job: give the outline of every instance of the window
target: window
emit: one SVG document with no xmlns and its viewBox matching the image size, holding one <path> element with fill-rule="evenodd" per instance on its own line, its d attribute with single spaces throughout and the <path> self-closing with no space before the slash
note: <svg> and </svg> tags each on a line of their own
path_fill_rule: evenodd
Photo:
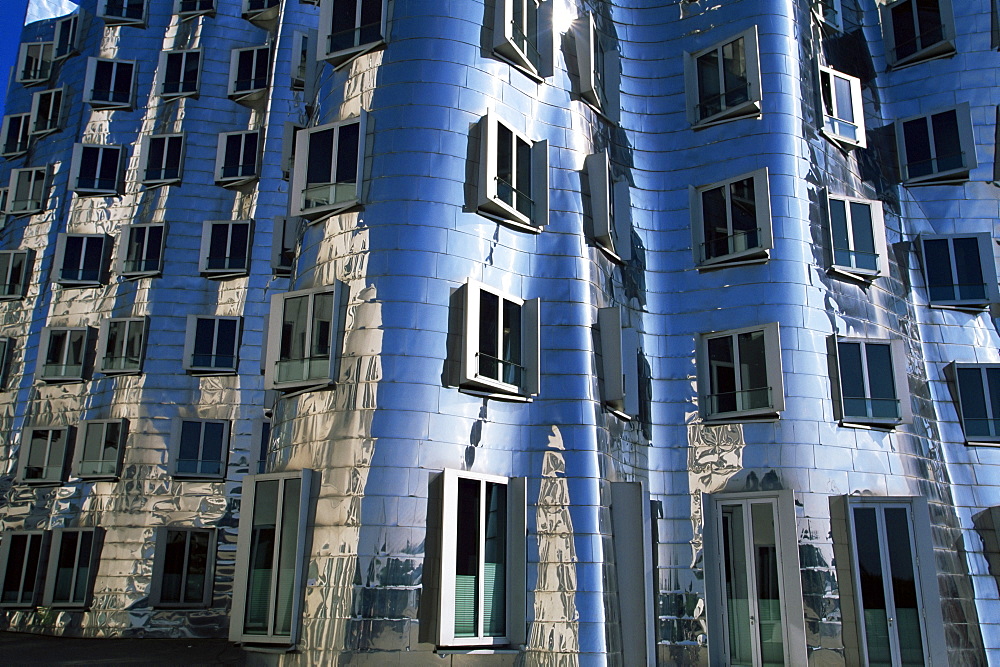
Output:
<svg viewBox="0 0 1000 667">
<path fill-rule="evenodd" d="M 64 88 L 36 92 L 33 96 L 31 116 L 31 135 L 45 135 L 59 130 L 63 123 L 63 104 Z"/>
<path fill-rule="evenodd" d="M 144 317 L 137 318 L 112 318 L 102 320 L 98 347 L 102 352 L 97 371 L 106 374 L 133 374 L 141 372 L 148 320 Z"/>
<path fill-rule="evenodd" d="M 9 251 L 0 251 L 0 291 L 0 300 L 20 299 L 26 295 L 32 262 L 32 253 L 28 250 L 11 250 Z"/>
<path fill-rule="evenodd" d="M 337 377 L 337 366 L 342 348 L 345 313 L 343 284 L 337 283 L 333 286 L 291 292 L 272 296 L 268 328 L 269 332 L 265 384 L 275 389 L 286 390 L 331 385 Z"/>
<path fill-rule="evenodd" d="M 86 101 L 90 103 L 92 107 L 97 108 L 131 109 L 134 103 L 135 64 L 131 62 L 91 58 L 88 62 L 87 76 L 85 86 Z"/>
<path fill-rule="evenodd" d="M 784 408 L 779 333 L 777 322 L 761 326 L 701 335 L 699 346 L 699 357 L 698 361 L 701 413 L 706 420 L 719 420 L 753 418 L 773 418 Z"/>
<path fill-rule="evenodd" d="M 217 478 L 224 477 L 229 445 L 229 422 L 217 420 L 182 420 L 175 432 L 175 445 L 176 459 L 173 475 L 180 477 L 194 477 Z"/>
<path fill-rule="evenodd" d="M 827 200 L 831 239 L 831 270 L 843 273 L 865 280 L 887 273 L 887 254 L 881 202 L 850 198 L 838 195 L 828 195 Z"/>
<path fill-rule="evenodd" d="M 89 604 L 98 564 L 103 532 L 99 527 L 88 529 L 57 529 L 53 531 L 51 551 L 49 558 L 44 600 L 45 605 L 51 607 L 85 607 Z"/>
<path fill-rule="evenodd" d="M 169 51 L 161 54 L 161 67 L 164 72 L 161 97 L 168 98 L 197 95 L 199 88 L 200 60 L 201 50 L 185 50 L 183 51 Z"/>
<path fill-rule="evenodd" d="M 88 350 L 89 332 L 87 328 L 45 327 L 40 338 L 40 378 L 48 383 L 61 382 L 79 382 L 84 380 L 86 359 Z"/>
<path fill-rule="evenodd" d="M 612 174 L 610 162 L 606 153 L 588 155 L 584 162 L 588 178 L 594 241 L 614 262 L 631 259 L 631 231 L 629 222 L 628 187 L 627 181 L 615 181 Z"/>
<path fill-rule="evenodd" d="M 184 134 L 166 134 L 164 135 L 152 135 L 147 138 L 145 147 L 146 161 L 143 183 L 149 185 L 159 185 L 179 183 L 181 179 L 184 145 Z"/>
<path fill-rule="evenodd" d="M 24 85 L 30 85 L 49 81 L 53 60 L 54 42 L 37 42 L 35 43 L 23 43 L 20 47 L 16 81 Z"/>
<path fill-rule="evenodd" d="M 847 424 L 890 425 L 912 420 L 907 392 L 908 385 L 903 361 L 905 353 L 902 340 L 879 340 L 836 337 L 836 367 L 838 375 L 834 396 L 836 417 Z"/>
<path fill-rule="evenodd" d="M 553 66 L 552 9 L 550 1 L 538 0 L 498 0 L 495 4 L 495 16 L 493 30 L 493 50 L 499 57 L 514 65 L 530 76 L 537 79 L 551 75 Z"/>
<path fill-rule="evenodd" d="M 603 397 L 604 403 L 616 414 L 627 420 L 638 414 L 639 408 L 638 398 L 639 378 L 638 356 L 639 352 L 639 338 L 636 329 L 622 326 L 622 309 L 618 307 L 607 307 L 598 309 L 598 326 L 601 340 Z"/>
<path fill-rule="evenodd" d="M 3 142 L 1 155 L 8 158 L 17 156 L 26 152 L 29 146 L 30 138 L 30 114 L 5 115 L 0 133 Z"/>
<path fill-rule="evenodd" d="M 461 381 L 464 386 L 500 395 L 537 395 L 539 390 L 540 347 L 539 343 L 540 299 L 534 299 L 525 301 L 502 293 L 470 279 L 465 287 L 462 371 Z"/>
<path fill-rule="evenodd" d="M 300 218 L 290 217 L 286 218 L 275 218 L 272 233 L 272 255 L 271 266 L 275 275 L 290 275 L 295 261 L 300 223 Z"/>
<path fill-rule="evenodd" d="M 240 317 L 213 317 L 189 315 L 188 320 L 184 354 L 184 368 L 191 372 L 201 374 L 231 374 L 236 372 L 238 361 L 238 349 L 240 333 Z"/>
<path fill-rule="evenodd" d="M 444 646 L 472 646 L 520 644 L 524 636 L 525 525 L 524 480 L 445 469 L 442 474 L 443 508 L 441 547 L 440 605 L 438 644 Z"/>
<path fill-rule="evenodd" d="M 160 527 L 156 529 L 156 543 L 154 556 L 151 600 L 152 606 L 189 608 L 209 606 L 212 599 L 214 552 L 218 546 L 215 530 L 188 528 Z"/>
<path fill-rule="evenodd" d="M 101 0 L 102 9 L 97 15 L 105 20 L 106 25 L 126 25 L 144 27 L 146 22 L 146 0 Z"/>
<path fill-rule="evenodd" d="M 343 64 L 357 56 L 383 44 L 387 38 L 386 9 L 386 0 L 334 0 L 321 3 L 321 25 L 325 28 L 324 43 L 320 57 L 336 66 Z"/>
<path fill-rule="evenodd" d="M 182 18 L 187 18 L 199 15 L 214 15 L 216 10 L 215 0 L 175 0 L 175 13 Z"/>
<path fill-rule="evenodd" d="M 267 88 L 268 82 L 270 59 L 270 47 L 258 47 L 233 50 L 231 54 L 229 96 L 238 99 L 250 97 L 257 97 Z"/>
<path fill-rule="evenodd" d="M 110 195 L 119 194 L 124 152 L 122 146 L 112 146 L 81 144 L 75 144 L 72 157 L 71 176 L 74 191 L 79 195 Z"/>
<path fill-rule="evenodd" d="M 609 96 L 616 95 L 620 86 L 618 69 L 617 52 L 612 48 L 607 46 L 604 39 L 598 29 L 594 14 L 588 14 L 583 20 L 576 38 L 576 47 L 580 84 L 580 95 L 587 102 L 599 110 L 609 113 L 613 112 L 616 103 L 609 103 Z"/>
<path fill-rule="evenodd" d="M 928 302 L 934 306 L 974 309 L 986 308 L 989 304 L 1000 302 L 997 286 L 997 277 L 993 249 L 994 244 L 989 233 L 975 233 L 959 236 L 943 236 L 923 235 L 920 239 L 922 250 Z"/>
<path fill-rule="evenodd" d="M 364 116 L 350 120 L 297 131 L 293 181 L 292 188 L 296 195 L 293 199 L 292 214 L 312 218 L 337 212 L 357 204 L 360 199 L 360 177 L 363 155 L 361 147 L 364 136 Z"/>
<path fill-rule="evenodd" d="M 480 171 L 478 209 L 485 215 L 530 231 L 537 231 L 548 222 L 549 210 L 548 153 L 548 142 L 543 140 L 533 142 L 512 129 L 492 113 L 488 113 L 481 121 Z"/>
<path fill-rule="evenodd" d="M 56 249 L 56 273 L 53 282 L 68 286 L 97 286 L 107 282 L 106 268 L 108 264 L 111 246 L 110 237 L 98 234 L 89 235 L 83 234 L 58 234 Z"/>
<path fill-rule="evenodd" d="M 48 167 L 30 167 L 11 170 L 11 175 L 7 213 L 15 215 L 22 215 L 38 213 L 45 209 L 47 201 Z"/>
<path fill-rule="evenodd" d="M 704 500 L 705 514 L 705 572 L 710 648 L 717 656 L 720 664 L 754 666 L 808 664 L 795 526 L 794 500 L 790 490 L 771 493 L 706 496 Z"/>
<path fill-rule="evenodd" d="M 959 415 L 966 440 L 971 443 L 1000 442 L 1000 365 L 964 364 L 952 364 L 945 370 L 957 392 Z"/>
<path fill-rule="evenodd" d="M 135 224 L 127 226 L 124 231 L 125 237 L 125 248 L 119 269 L 122 274 L 128 277 L 139 277 L 159 275 L 162 271 L 163 253 L 165 233 L 165 225 L 161 223 L 152 224 Z"/>
<path fill-rule="evenodd" d="M 696 260 L 699 266 L 707 268 L 720 264 L 736 264 L 767 259 L 772 243 L 768 175 L 767 170 L 763 169 L 752 173 L 743 175 L 710 185 L 691 189 L 691 202 Z"/>
<path fill-rule="evenodd" d="M 220 134 L 217 152 L 216 182 L 227 187 L 243 185 L 258 178 L 259 140 L 259 131 Z"/>
<path fill-rule="evenodd" d="M 118 476 L 120 464 L 126 441 L 127 421 L 120 419 L 115 420 L 85 420 L 78 431 L 78 441 L 76 445 L 79 458 L 76 469 L 77 476 L 84 478 L 114 478 Z"/>
<path fill-rule="evenodd" d="M 240 514 L 230 636 L 231 641 L 253 643 L 297 644 L 301 629 L 303 595 L 305 588 L 305 560 L 307 553 L 307 523 L 315 471 L 303 470 L 299 472 L 244 476 Z"/>
<path fill-rule="evenodd" d="M 20 474 L 20 481 L 24 483 L 60 483 L 66 479 L 66 457 L 71 430 L 62 426 L 61 428 L 30 428 L 25 430 L 22 437 L 22 448 L 19 456 Z"/>
<path fill-rule="evenodd" d="M 55 27 L 55 46 L 54 59 L 63 59 L 78 53 L 78 24 L 79 14 L 75 14 L 58 20 Z"/>
<path fill-rule="evenodd" d="M 43 570 L 40 566 L 48 546 L 49 533 L 41 531 L 4 531 L 0 546 L 0 570 L 4 587 L 0 593 L 0 607 L 34 607 L 41 595 Z"/>
<path fill-rule="evenodd" d="M 886 4 L 883 8 L 882 21 L 886 41 L 887 57 L 891 65 L 896 68 L 950 55 L 955 52 L 954 38 L 954 22 L 952 16 L 950 0 L 899 0 Z"/>
<path fill-rule="evenodd" d="M 956 107 L 895 122 L 895 131 L 900 158 L 901 174 L 904 185 L 957 183 L 969 179 L 970 171 L 978 165 L 972 131 L 970 109 L 966 102 Z"/>
<path fill-rule="evenodd" d="M 249 265 L 252 230 L 252 221 L 206 221 L 203 226 L 201 253 L 201 273 L 219 277 L 246 275 Z"/>
<path fill-rule="evenodd" d="M 761 90 L 757 30 L 755 26 L 727 41 L 685 56 L 685 79 L 688 98 L 690 123 L 697 126 L 705 126 L 741 118 L 758 117 L 761 112 Z"/>
<path fill-rule="evenodd" d="M 813 4 L 814 10 L 823 21 L 829 26 L 839 30 L 843 30 L 843 17 L 842 0 L 814 0 Z"/>
<path fill-rule="evenodd" d="M 824 116 L 823 123 L 823 133 L 847 148 L 857 147 L 866 147 L 866 141 L 860 82 L 858 78 L 841 73 L 827 67 L 820 67 L 820 85 Z"/>
</svg>

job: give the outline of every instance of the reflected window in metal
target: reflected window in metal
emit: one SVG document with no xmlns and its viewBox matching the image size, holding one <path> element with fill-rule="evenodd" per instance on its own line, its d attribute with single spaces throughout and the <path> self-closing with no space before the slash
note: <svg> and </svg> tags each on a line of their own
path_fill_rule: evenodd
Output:
<svg viewBox="0 0 1000 667">
<path fill-rule="evenodd" d="M 749 261 L 759 261 L 767 258 L 772 240 L 767 170 L 761 170 L 693 190 L 692 203 L 694 234 L 697 244 L 697 262 L 702 266 Z"/>
<path fill-rule="evenodd" d="M 141 372 L 144 353 L 147 325 L 146 317 L 137 318 L 113 318 L 102 321 L 98 348 L 102 351 L 98 371 L 106 374 L 135 374 Z"/>
<path fill-rule="evenodd" d="M 44 82 L 48 80 L 50 76 L 54 57 L 54 42 L 49 42 L 21 43 L 18 64 L 16 71 L 16 81 L 24 85 L 30 85 Z"/>
<path fill-rule="evenodd" d="M 214 554 L 217 544 L 216 531 L 207 529 L 163 527 L 156 530 L 156 541 L 151 602 L 155 607 L 182 608 L 207 607 L 211 602 L 213 584 Z"/>
<path fill-rule="evenodd" d="M 965 181 L 977 164 L 969 104 L 965 103 L 956 107 L 924 115 L 901 120 L 896 122 L 896 136 L 904 185 L 914 185 L 922 183 L 956 183 Z"/>
<path fill-rule="evenodd" d="M 19 299 L 26 295 L 31 268 L 31 252 L 27 250 L 9 250 L 0 252 L 0 300 Z"/>
<path fill-rule="evenodd" d="M 866 147 L 866 140 L 862 102 L 860 80 L 827 67 L 820 67 L 820 88 L 824 114 L 823 129 L 828 136 L 848 148 L 855 146 Z"/>
<path fill-rule="evenodd" d="M 42 332 L 40 349 L 44 352 L 41 358 L 41 379 L 47 382 L 78 382 L 84 380 L 86 355 L 88 346 L 89 332 L 85 327 L 76 328 L 46 327 Z"/>
<path fill-rule="evenodd" d="M 86 101 L 96 108 L 116 108 L 129 109 L 133 106 L 135 75 L 135 63 L 130 61 L 121 61 L 93 58 L 89 58 L 88 63 L 87 78 L 85 84 L 85 93 Z"/>
<path fill-rule="evenodd" d="M 899 67 L 949 55 L 955 51 L 954 40 L 954 26 L 950 0 L 896 0 L 885 7 L 883 15 L 883 23 L 890 63 L 895 67 Z"/>
<path fill-rule="evenodd" d="M 36 136 L 48 134 L 61 129 L 63 122 L 63 109 L 64 87 L 38 92 L 33 95 L 31 117 L 31 134 Z"/>
<path fill-rule="evenodd" d="M 876 425 L 897 423 L 909 417 L 909 409 L 900 398 L 906 397 L 906 379 L 905 370 L 901 368 L 903 353 L 901 341 L 837 338 L 837 366 L 839 374 L 839 397 L 841 420 Z"/>
<path fill-rule="evenodd" d="M 705 419 L 719 420 L 760 417 L 773 418 L 783 407 L 783 393 L 780 360 L 780 347 L 777 324 L 772 323 L 761 326 L 702 335 L 699 353 L 699 379 L 705 383 L 707 391 L 700 392 L 702 414 Z"/>
<path fill-rule="evenodd" d="M 0 592 L 0 607 L 8 608 L 15 607 L 34 607 L 41 597 L 44 573 L 41 562 L 48 548 L 49 533 L 41 531 L 5 531 L 0 542 L 0 575 L 3 583 Z"/>
<path fill-rule="evenodd" d="M 110 238 L 99 234 L 60 234 L 57 238 L 54 282 L 63 285 L 84 287 L 101 285 L 105 280 L 106 260 L 110 250 Z"/>
<path fill-rule="evenodd" d="M 98 567 L 102 533 L 101 529 L 58 529 L 53 532 L 44 599 L 45 605 L 55 607 L 84 607 L 89 606 L 93 583 Z"/>
<path fill-rule="evenodd" d="M 174 97 L 198 94 L 199 84 L 201 50 L 168 51 L 161 55 L 161 67 L 164 72 L 161 97 Z"/>
<path fill-rule="evenodd" d="M 48 167 L 30 167 L 11 170 L 7 213 L 14 215 L 26 215 L 40 212 L 45 209 L 47 199 Z"/>
<path fill-rule="evenodd" d="M 955 364 L 948 373 L 955 383 L 959 401 L 959 415 L 967 442 L 1000 442 L 1000 365 Z"/>
<path fill-rule="evenodd" d="M 993 242 L 988 233 L 950 236 L 922 235 L 921 240 L 928 301 L 935 306 L 975 309 L 981 309 L 998 301 L 997 276 L 992 248 Z"/>
<path fill-rule="evenodd" d="M 689 109 L 689 117 L 693 125 L 706 125 L 743 118 L 760 116 L 761 110 L 761 95 L 757 31 L 755 27 L 725 41 L 686 56 L 686 81 Z"/>
<path fill-rule="evenodd" d="M 235 186 L 249 182 L 258 178 L 258 163 L 260 155 L 260 133 L 256 131 L 220 134 L 217 153 L 216 182 L 228 186 Z"/>
<path fill-rule="evenodd" d="M 63 427 L 59 428 L 32 428 L 25 431 L 22 438 L 22 449 L 20 455 L 20 480 L 24 483 L 37 483 L 56 484 L 66 480 L 67 446 L 70 436 L 70 429 Z"/>
<path fill-rule="evenodd" d="M 146 16 L 146 0 L 101 0 L 102 8 L 97 15 L 104 19 L 107 25 L 126 25 L 141 26 L 145 24 Z"/>
<path fill-rule="evenodd" d="M 74 192 L 81 195 L 110 195 L 119 194 L 124 150 L 122 146 L 79 144 L 74 144 L 71 169 L 71 181 Z"/>
<path fill-rule="evenodd" d="M 162 222 L 151 224 L 135 224 L 127 226 L 123 231 L 124 239 L 124 254 L 121 261 L 120 271 L 124 276 L 133 277 L 154 276 L 160 274 L 162 270 L 163 253 L 165 234 L 165 226 Z"/>
<path fill-rule="evenodd" d="M 339 66 L 355 57 L 384 43 L 387 35 L 386 22 L 386 0 L 331 0 L 322 4 L 321 25 L 324 33 L 321 58 Z"/>
<path fill-rule="evenodd" d="M 200 374 L 231 374 L 236 372 L 238 365 L 238 351 L 241 317 L 218 317 L 189 315 L 185 345 L 184 367 L 187 371 Z"/>
<path fill-rule="evenodd" d="M 194 477 L 215 478 L 224 477 L 228 454 L 229 429 L 230 425 L 228 421 L 212 420 L 182 420 L 176 431 L 174 475 L 178 477 Z"/>
<path fill-rule="evenodd" d="M 76 472 L 80 478 L 117 478 L 124 448 L 127 428 L 125 420 L 117 420 L 85 420 L 78 431 L 78 441 L 76 445 L 79 451 Z"/>
<path fill-rule="evenodd" d="M 75 14 L 58 20 L 55 25 L 55 44 L 54 59 L 62 59 L 77 54 L 79 49 L 78 40 L 78 30 L 79 14 Z"/>
<path fill-rule="evenodd" d="M 237 275 L 245 275 L 249 267 L 252 230 L 251 221 L 205 221 L 203 228 L 201 273 L 221 277 L 229 277 Z"/>
<path fill-rule="evenodd" d="M 5 115 L 0 130 L 0 155 L 7 157 L 13 157 L 25 153 L 30 145 L 31 113 Z"/>
<path fill-rule="evenodd" d="M 293 186 L 297 199 L 293 206 L 293 213 L 307 217 L 325 215 L 353 206 L 360 199 L 359 184 L 362 157 L 361 142 L 363 136 L 364 118 L 355 118 L 348 121 L 301 130 L 297 134 Z"/>
<path fill-rule="evenodd" d="M 342 288 L 339 284 L 335 286 L 276 295 L 272 300 L 270 334 L 276 339 L 272 347 L 269 338 L 268 371 L 271 386 L 278 389 L 289 389 L 328 385 L 336 379 L 336 368 L 339 355 L 343 321 Z"/>
<path fill-rule="evenodd" d="M 862 279 L 869 279 L 884 272 L 883 266 L 887 256 L 881 202 L 863 200 L 828 194 L 827 201 L 830 225 L 832 256 L 832 269 L 844 272 Z"/>
</svg>

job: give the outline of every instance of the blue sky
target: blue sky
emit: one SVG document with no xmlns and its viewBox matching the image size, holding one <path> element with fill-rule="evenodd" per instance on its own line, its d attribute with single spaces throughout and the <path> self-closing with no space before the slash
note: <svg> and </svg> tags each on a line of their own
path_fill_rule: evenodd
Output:
<svg viewBox="0 0 1000 667">
<path fill-rule="evenodd" d="M 24 21 L 28 0 L 2 0 L 3 12 L 0 16 L 0 113 L 2 113 L 12 66 L 16 64 L 20 34 Z"/>
</svg>

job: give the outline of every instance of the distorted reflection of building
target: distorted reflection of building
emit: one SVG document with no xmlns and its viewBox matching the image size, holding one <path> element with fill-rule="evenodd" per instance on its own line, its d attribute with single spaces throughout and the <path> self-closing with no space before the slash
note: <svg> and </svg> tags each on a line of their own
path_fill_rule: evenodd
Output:
<svg viewBox="0 0 1000 667">
<path fill-rule="evenodd" d="M 999 663 L 1000 355 L 995 229 L 1000 203 L 995 157 L 1000 4 L 990 0 L 769 0 L 757 2 L 567 0 L 32 0 L 0 130 L 0 586 L 0 617 L 9 631 L 93 637 L 230 637 L 258 664 L 938 665 Z"/>
</svg>

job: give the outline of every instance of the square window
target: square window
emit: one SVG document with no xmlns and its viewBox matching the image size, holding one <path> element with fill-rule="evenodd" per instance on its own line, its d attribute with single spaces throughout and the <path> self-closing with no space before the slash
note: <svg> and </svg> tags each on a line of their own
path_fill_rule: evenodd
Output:
<svg viewBox="0 0 1000 667">
<path fill-rule="evenodd" d="M 598 323 L 601 345 L 601 375 L 604 403 L 612 412 L 625 419 L 630 419 L 638 414 L 639 368 L 638 364 L 639 344 L 638 332 L 633 327 L 624 327 L 622 323 L 622 309 L 618 307 L 607 307 L 598 309 Z"/>
<path fill-rule="evenodd" d="M 32 135 L 43 135 L 58 131 L 62 127 L 64 120 L 64 109 L 63 105 L 64 91 L 63 87 L 39 92 L 33 94 L 31 116 L 31 127 L 30 131 Z"/>
<path fill-rule="evenodd" d="M 956 392 L 959 416 L 966 440 L 970 443 L 1000 443 L 1000 364 L 961 364 L 955 363 L 946 367 L 946 373 Z"/>
<path fill-rule="evenodd" d="M 22 298 L 26 295 L 32 266 L 32 250 L 9 250 L 0 252 L 0 291 L 0 300 L 12 300 Z"/>
<path fill-rule="evenodd" d="M 843 18 L 842 0 L 813 0 L 813 8 L 817 15 L 829 26 L 837 30 L 843 30 L 844 25 Z"/>
<path fill-rule="evenodd" d="M 41 531 L 5 531 L 0 542 L 0 571 L 4 587 L 0 593 L 0 607 L 11 608 L 23 607 L 28 608 L 35 607 L 42 593 L 44 572 L 41 564 L 48 547 L 49 533 Z"/>
<path fill-rule="evenodd" d="M 487 392 L 492 395 L 533 396 L 539 393 L 540 348 L 539 344 L 540 300 L 536 298 L 527 301 L 501 293 L 471 279 L 465 286 L 462 373 L 461 380 L 464 387 Z"/>
<path fill-rule="evenodd" d="M 901 175 L 904 185 L 933 184 L 953 184 L 968 180 L 972 169 L 978 165 L 968 102 L 955 107 L 897 121 L 895 125 L 896 140 L 900 158 Z"/>
<path fill-rule="evenodd" d="M 77 442 L 78 460 L 76 464 L 76 475 L 81 478 L 117 478 L 127 436 L 127 421 L 120 419 L 116 420 L 84 420 L 77 432 Z"/>
<path fill-rule="evenodd" d="M 974 234 L 947 236 L 921 235 L 920 239 L 922 251 L 928 301 L 932 306 L 951 307 L 962 309 L 982 309 L 999 301 L 996 267 L 993 251 L 994 243 L 989 233 Z"/>
<path fill-rule="evenodd" d="M 331 0 L 321 3 L 321 25 L 324 31 L 321 58 L 336 66 L 343 65 L 358 56 L 384 44 L 387 37 L 387 13 L 386 0 Z"/>
<path fill-rule="evenodd" d="M 20 47 L 18 64 L 16 72 L 16 81 L 24 85 L 31 85 L 48 81 L 51 74 L 54 55 L 54 42 L 37 42 L 35 43 L 23 43 Z"/>
<path fill-rule="evenodd" d="M 888 270 L 886 243 L 881 202 L 853 198 L 837 195 L 827 195 L 827 204 L 832 248 L 830 270 L 847 274 L 852 277 L 868 281 L 878 275 L 886 275 Z"/>
<path fill-rule="evenodd" d="M 685 80 L 689 109 L 689 121 L 696 126 L 706 126 L 743 118 L 755 118 L 761 115 L 761 89 L 757 30 L 755 26 L 732 38 L 702 51 L 685 54 Z"/>
<path fill-rule="evenodd" d="M 272 235 L 272 257 L 271 264 L 274 275 L 290 275 L 295 261 L 297 248 L 299 229 L 301 225 L 301 219 L 293 217 L 281 217 L 274 220 Z"/>
<path fill-rule="evenodd" d="M 310 500 L 317 473 L 307 469 L 296 472 L 245 476 L 240 513 L 230 635 L 230 640 L 236 642 L 279 644 L 294 646 L 298 641 L 301 630 L 308 534 L 306 521 L 310 513 Z"/>
<path fill-rule="evenodd" d="M 955 52 L 955 37 L 954 22 L 950 0 L 898 0 L 884 5 L 882 9 L 882 23 L 886 45 L 887 57 L 891 66 L 897 68 L 951 55 Z"/>
<path fill-rule="evenodd" d="M 265 384 L 270 388 L 281 390 L 325 387 L 333 384 L 337 377 L 337 369 L 343 343 L 346 295 L 342 283 L 332 286 L 272 295 L 268 329 L 267 363 L 265 367 Z"/>
<path fill-rule="evenodd" d="M 121 274 L 127 277 L 146 277 L 159 275 L 162 271 L 163 254 L 165 234 L 165 225 L 160 222 L 150 224 L 135 224 L 127 226 L 124 231 L 124 241 L 125 247 L 119 270 Z"/>
<path fill-rule="evenodd" d="M 866 140 L 860 80 L 827 67 L 820 67 L 820 86 L 824 117 L 823 124 L 823 133 L 846 148 L 859 147 L 866 147 Z"/>
<path fill-rule="evenodd" d="M 16 114 L 4 116 L 0 136 L 2 136 L 2 149 L 0 155 L 8 158 L 19 156 L 27 151 L 30 143 L 30 125 L 31 113 L 27 114 Z"/>
<path fill-rule="evenodd" d="M 216 11 L 216 0 L 175 0 L 175 13 L 183 19 L 200 15 L 214 15 Z"/>
<path fill-rule="evenodd" d="M 268 46 L 236 49 L 231 52 L 229 97 L 238 101 L 259 98 L 267 88 L 270 68 L 270 50 Z"/>
<path fill-rule="evenodd" d="M 837 379 L 834 388 L 834 395 L 837 418 L 843 423 L 890 427 L 901 422 L 909 422 L 912 418 L 907 391 L 908 384 L 904 366 L 905 352 L 902 340 L 885 340 L 836 337 L 835 351 Z"/>
<path fill-rule="evenodd" d="M 90 337 L 88 328 L 45 327 L 40 338 L 39 378 L 47 383 L 70 382 L 82 382 L 86 376 Z"/>
<path fill-rule="evenodd" d="M 88 65 L 85 84 L 85 101 L 95 108 L 126 109 L 132 109 L 134 105 L 135 73 L 135 62 L 100 59 L 91 57 L 88 61 Z"/>
<path fill-rule="evenodd" d="M 82 196 L 97 195 L 114 195 L 120 193 L 124 158 L 124 150 L 122 146 L 113 146 L 82 144 L 74 144 L 71 168 L 71 180 L 73 191 Z"/>
<path fill-rule="evenodd" d="M 585 166 L 589 188 L 591 215 L 594 242 L 614 261 L 619 262 L 631 259 L 631 233 L 628 182 L 614 180 L 609 159 L 606 153 L 588 155 L 585 159 Z"/>
<path fill-rule="evenodd" d="M 153 606 L 163 608 L 191 608 L 206 607 L 211 604 L 214 579 L 214 557 L 218 544 L 215 530 L 167 527 L 156 528 L 153 580 L 150 598 Z"/>
<path fill-rule="evenodd" d="M 249 266 L 252 231 L 252 221 L 206 221 L 203 226 L 200 273 L 216 277 L 229 277 L 247 275 Z"/>
<path fill-rule="evenodd" d="M 101 0 L 98 16 L 103 19 L 106 25 L 123 25 L 141 27 L 145 27 L 146 19 L 146 0 Z"/>
<path fill-rule="evenodd" d="M 784 409 L 783 385 L 780 354 L 779 328 L 776 322 L 759 326 L 700 335 L 698 350 L 698 370 L 699 398 L 702 417 L 707 421 L 728 421 L 758 418 L 773 419 Z"/>
<path fill-rule="evenodd" d="M 442 520 L 438 644 L 442 646 L 491 646 L 516 645 L 524 641 L 525 523 L 524 480 L 446 469 L 442 473 Z"/>
<path fill-rule="evenodd" d="M 173 475 L 179 477 L 220 478 L 225 476 L 229 445 L 229 422 L 220 420 L 180 420 L 175 431 L 175 449 L 176 455 Z"/>
<path fill-rule="evenodd" d="M 361 180 L 365 116 L 350 120 L 297 131 L 292 189 L 294 194 L 291 211 L 293 215 L 314 218 L 339 212 L 357 204 L 361 197 Z"/>
<path fill-rule="evenodd" d="M 144 152 L 146 156 L 146 166 L 142 182 L 147 185 L 163 185 L 180 183 L 182 170 L 184 147 L 184 134 L 164 134 L 162 135 L 152 135 L 145 139 Z"/>
<path fill-rule="evenodd" d="M 50 607 L 63 607 L 86 608 L 90 602 L 94 580 L 98 569 L 103 532 L 99 527 L 88 529 L 57 529 L 53 531 L 51 549 L 48 561 L 48 570 L 45 587 L 44 604 Z"/>
<path fill-rule="evenodd" d="M 59 234 L 57 238 L 54 282 L 66 286 L 78 286 L 83 287 L 103 285 L 108 281 L 107 268 L 109 264 L 111 245 L 110 237 L 99 234 Z"/>
<path fill-rule="evenodd" d="M 27 167 L 29 168 L 15 169 L 11 170 L 7 213 L 14 215 L 25 215 L 38 213 L 45 210 L 47 202 L 48 180 L 49 172 L 47 167 Z"/>
<path fill-rule="evenodd" d="M 22 435 L 21 452 L 19 456 L 20 474 L 20 482 L 27 484 L 57 484 L 66 480 L 67 476 L 66 463 L 72 429 L 66 427 L 54 428 L 26 428 Z"/>
<path fill-rule="evenodd" d="M 137 374 L 141 372 L 148 326 L 147 317 L 136 318 L 113 318 L 101 320 L 98 348 L 101 352 L 98 365 L 98 371 L 105 374 Z"/>
<path fill-rule="evenodd" d="M 492 113 L 488 113 L 481 121 L 481 137 L 478 203 L 478 208 L 481 213 L 504 223 L 512 224 L 520 229 L 538 232 L 548 222 L 549 206 L 548 143 L 543 140 L 533 142 L 518 133 Z"/>
<path fill-rule="evenodd" d="M 772 242 L 772 233 L 767 170 L 763 169 L 717 183 L 691 189 L 692 223 L 696 262 L 700 267 L 709 268 L 716 265 L 737 264 L 764 260 L 768 258 Z"/>
<path fill-rule="evenodd" d="M 78 35 L 78 30 L 79 14 L 72 15 L 58 20 L 55 27 L 55 42 L 54 59 L 63 59 L 73 55 L 79 52 Z"/>
<path fill-rule="evenodd" d="M 608 101 L 611 96 L 616 95 L 620 87 L 617 52 L 614 48 L 608 46 L 598 29 L 595 15 L 590 13 L 579 24 L 575 39 L 580 85 L 580 94 L 582 99 L 600 111 L 612 113 L 617 105 L 617 100 Z"/>
<path fill-rule="evenodd" d="M 185 96 L 196 96 L 199 90 L 199 82 L 201 55 L 201 50 L 184 50 L 180 51 L 170 51 L 161 53 L 160 69 L 164 72 L 163 79 L 161 97 L 170 98 Z"/>
<path fill-rule="evenodd" d="M 235 187 L 255 181 L 259 177 L 258 170 L 258 165 L 260 154 L 260 135 L 257 131 L 220 134 L 217 151 L 216 172 L 216 183 L 228 187 Z"/>
<path fill-rule="evenodd" d="M 510 63 L 534 79 L 539 79 L 552 75 L 553 65 L 552 2 L 541 0 L 496 0 L 493 30 L 493 50 L 500 58 Z"/>
<path fill-rule="evenodd" d="M 188 315 L 184 353 L 184 369 L 190 372 L 203 375 L 235 374 L 238 366 L 238 350 L 241 331 L 241 317 L 204 316 Z"/>
</svg>

